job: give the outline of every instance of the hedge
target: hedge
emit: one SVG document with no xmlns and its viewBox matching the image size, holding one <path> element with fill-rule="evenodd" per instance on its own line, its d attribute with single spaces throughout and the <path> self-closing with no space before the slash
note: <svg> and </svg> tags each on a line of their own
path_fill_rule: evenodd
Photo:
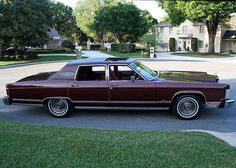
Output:
<svg viewBox="0 0 236 168">
<path fill-rule="evenodd" d="M 136 47 L 135 44 L 119 43 L 120 44 L 114 43 L 112 43 L 111 46 L 111 51 L 120 52 L 126 53 L 127 51 L 127 53 L 134 52 Z"/>
<path fill-rule="evenodd" d="M 11 54 L 1 53 L 0 56 L 0 61 L 7 61 L 22 60 L 26 60 L 37 59 L 38 57 L 39 56 L 35 53 L 31 52 L 25 52 L 23 53 L 19 54 L 21 55 L 17 55 L 17 56 L 10 53 Z"/>
<path fill-rule="evenodd" d="M 169 48 L 171 52 L 175 52 L 176 50 L 176 45 L 175 38 L 170 38 L 169 41 Z"/>
<path fill-rule="evenodd" d="M 101 46 L 100 44 L 94 44 L 90 45 L 90 50 L 99 50 Z"/>
<path fill-rule="evenodd" d="M 191 50 L 195 52 L 199 51 L 198 50 L 198 39 L 196 38 L 192 38 L 191 41 Z"/>
</svg>

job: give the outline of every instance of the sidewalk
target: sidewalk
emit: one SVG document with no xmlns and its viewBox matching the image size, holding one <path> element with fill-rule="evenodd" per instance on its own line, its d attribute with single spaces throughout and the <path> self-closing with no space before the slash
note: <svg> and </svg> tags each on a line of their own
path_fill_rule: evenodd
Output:
<svg viewBox="0 0 236 168">
<path fill-rule="evenodd" d="M 114 57 L 108 54 L 104 53 L 103 53 L 100 51 L 90 51 L 84 50 L 86 51 L 82 51 L 82 55 L 85 57 L 92 58 L 101 58 Z M 40 57 L 47 56 L 76 56 L 76 54 L 68 54 L 64 53 L 66 54 L 39 54 Z"/>
</svg>

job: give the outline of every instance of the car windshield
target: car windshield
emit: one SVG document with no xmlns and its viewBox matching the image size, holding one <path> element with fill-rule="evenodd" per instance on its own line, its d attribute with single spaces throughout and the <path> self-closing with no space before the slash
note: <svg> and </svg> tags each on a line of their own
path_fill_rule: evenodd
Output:
<svg viewBox="0 0 236 168">
<path fill-rule="evenodd" d="M 130 65 L 138 72 L 147 79 L 150 80 L 151 80 L 155 79 L 158 75 L 158 73 L 150 69 L 138 61 L 135 62 Z"/>
</svg>

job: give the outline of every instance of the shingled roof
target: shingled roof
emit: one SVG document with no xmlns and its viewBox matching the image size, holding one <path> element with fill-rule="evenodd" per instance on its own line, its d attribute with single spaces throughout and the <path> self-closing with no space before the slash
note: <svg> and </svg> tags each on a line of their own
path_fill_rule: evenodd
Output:
<svg viewBox="0 0 236 168">
<path fill-rule="evenodd" d="M 225 32 L 222 38 L 222 39 L 229 40 L 236 40 L 236 30 L 229 30 Z"/>
</svg>

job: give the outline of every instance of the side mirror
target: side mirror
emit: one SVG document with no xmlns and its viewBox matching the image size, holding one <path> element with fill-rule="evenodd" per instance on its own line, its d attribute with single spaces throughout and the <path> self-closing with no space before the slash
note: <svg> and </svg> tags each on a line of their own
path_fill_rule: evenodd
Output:
<svg viewBox="0 0 236 168">
<path fill-rule="evenodd" d="M 133 83 L 135 80 L 135 76 L 131 76 L 130 79 Z"/>
</svg>

